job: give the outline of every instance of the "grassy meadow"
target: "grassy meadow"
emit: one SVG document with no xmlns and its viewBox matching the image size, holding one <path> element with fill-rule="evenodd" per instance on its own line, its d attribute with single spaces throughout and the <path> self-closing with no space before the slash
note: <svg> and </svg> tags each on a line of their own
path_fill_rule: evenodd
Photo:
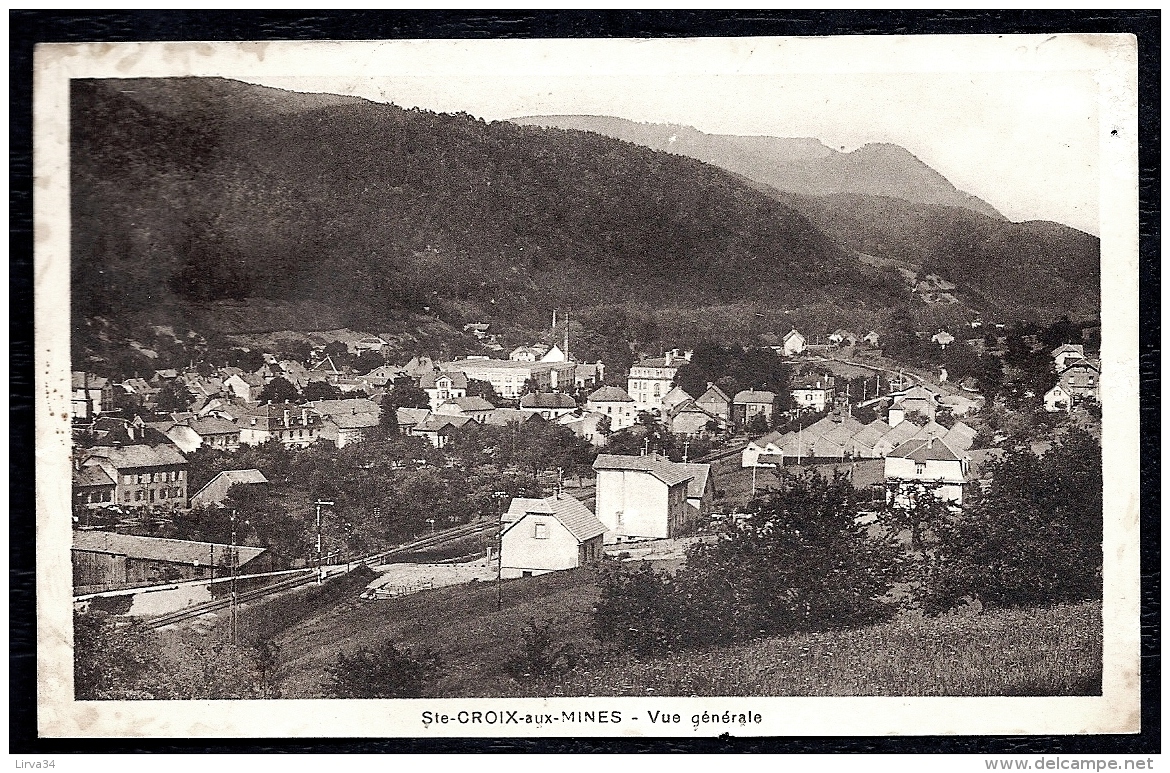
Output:
<svg viewBox="0 0 1170 773">
<path fill-rule="evenodd" d="M 960 696 L 1099 695 L 1103 636 L 1099 602 L 1022 610 L 991 610 L 978 615 L 923 618 L 909 615 L 863 629 L 767 638 L 745 643 L 637 659 L 603 646 L 591 635 L 591 611 L 597 596 L 595 571 L 585 569 L 504 582 L 502 610 L 497 611 L 494 583 L 472 583 L 381 601 L 346 600 L 286 629 L 280 636 L 282 692 L 288 698 L 323 697 L 325 667 L 342 652 L 392 639 L 401 646 L 437 650 L 445 666 L 433 694 L 446 697 L 511 697 L 559 695 L 635 696 L 682 695 L 777 696 Z M 520 629 L 532 619 L 551 622 L 554 636 L 582 656 L 582 663 L 563 680 L 514 679 L 504 665 L 522 649 Z"/>
</svg>

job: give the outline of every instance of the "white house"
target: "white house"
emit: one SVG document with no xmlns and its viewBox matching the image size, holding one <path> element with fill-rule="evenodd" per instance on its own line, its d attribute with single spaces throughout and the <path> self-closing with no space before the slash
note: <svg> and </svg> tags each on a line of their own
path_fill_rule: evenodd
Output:
<svg viewBox="0 0 1170 773">
<path fill-rule="evenodd" d="M 455 372 L 447 373 L 439 371 L 433 371 L 420 376 L 419 387 L 429 395 L 431 411 L 436 412 L 441 405 L 451 399 L 466 397 L 468 376 L 461 372 Z"/>
<path fill-rule="evenodd" d="M 608 416 L 610 420 L 610 430 L 613 432 L 633 426 L 636 422 L 637 413 L 634 401 L 627 392 L 619 387 L 609 386 L 604 386 L 587 396 L 587 410 Z"/>
<path fill-rule="evenodd" d="M 748 468 L 757 466 L 770 467 L 775 467 L 775 462 L 766 459 L 761 461 L 760 456 L 783 454 L 782 447 L 785 436 L 778 431 L 774 431 L 750 441 L 741 453 L 741 467 Z"/>
<path fill-rule="evenodd" d="M 533 576 L 553 571 L 576 568 L 602 559 L 605 527 L 581 502 L 565 494 L 542 499 L 514 498 L 502 520 L 500 571 L 502 578 L 513 578 Z"/>
<path fill-rule="evenodd" d="M 940 331 L 932 336 L 931 340 L 941 348 L 945 349 L 949 345 L 954 342 L 955 338 L 948 332 L 944 331 Z"/>
<path fill-rule="evenodd" d="M 676 464 L 655 454 L 639 456 L 599 454 L 592 466 L 597 473 L 596 494 L 597 517 L 606 526 L 605 543 L 633 540 L 670 538 L 689 533 L 696 525 L 697 511 L 688 504 L 688 486 L 697 473 L 688 465 Z"/>
<path fill-rule="evenodd" d="M 555 344 L 539 358 L 539 362 L 565 362 L 569 360 L 566 354 L 558 345 Z"/>
<path fill-rule="evenodd" d="M 1043 395 L 1043 401 L 1045 409 L 1047 412 L 1071 411 L 1072 400 L 1072 396 L 1058 384 Z"/>
<path fill-rule="evenodd" d="M 240 445 L 259 445 L 274 439 L 289 448 L 304 448 L 315 442 L 319 438 L 322 428 L 322 418 L 316 411 L 289 403 L 262 405 L 249 413 L 240 424 Z"/>
<path fill-rule="evenodd" d="M 792 398 L 795 406 L 800 409 L 811 410 L 818 412 L 824 411 L 827 405 L 832 401 L 833 387 L 827 378 L 815 377 L 808 377 L 794 384 L 791 391 Z"/>
<path fill-rule="evenodd" d="M 885 477 L 890 499 L 907 505 L 916 496 L 929 492 L 939 499 L 962 506 L 969 462 L 957 454 L 941 439 L 933 437 L 918 437 L 905 442 L 885 457 Z"/>
<path fill-rule="evenodd" d="M 794 356 L 802 353 L 806 346 L 806 338 L 796 330 L 792 329 L 782 338 L 782 352 L 784 356 Z"/>
</svg>

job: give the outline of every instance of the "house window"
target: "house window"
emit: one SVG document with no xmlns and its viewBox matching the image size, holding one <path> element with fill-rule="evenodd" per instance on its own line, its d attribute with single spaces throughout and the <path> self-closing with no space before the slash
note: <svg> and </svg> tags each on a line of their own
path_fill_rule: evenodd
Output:
<svg viewBox="0 0 1170 773">
<path fill-rule="evenodd" d="M 536 522 L 534 525 L 534 539 L 547 539 L 548 535 L 547 532 L 547 524 L 542 522 Z"/>
<path fill-rule="evenodd" d="M 926 464 L 923 462 L 915 462 L 915 471 L 916 475 L 924 475 L 926 471 Z"/>
<path fill-rule="evenodd" d="M 660 396 L 661 385 L 657 381 L 654 385 L 654 389 L 653 391 L 655 398 Z"/>
<path fill-rule="evenodd" d="M 126 502 L 130 502 L 131 500 L 131 494 L 129 491 L 125 491 L 123 497 L 123 501 Z"/>
<path fill-rule="evenodd" d="M 160 490 L 160 498 L 167 499 L 169 494 L 169 489 L 165 487 Z"/>
<path fill-rule="evenodd" d="M 142 501 L 144 493 L 141 489 L 134 492 L 134 501 Z"/>
<path fill-rule="evenodd" d="M 127 474 L 123 476 L 123 484 L 132 484 L 134 476 Z"/>
</svg>

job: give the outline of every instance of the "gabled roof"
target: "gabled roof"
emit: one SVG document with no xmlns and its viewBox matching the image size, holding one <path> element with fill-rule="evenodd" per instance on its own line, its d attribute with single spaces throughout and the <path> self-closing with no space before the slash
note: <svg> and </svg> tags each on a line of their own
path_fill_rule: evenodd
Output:
<svg viewBox="0 0 1170 773">
<path fill-rule="evenodd" d="M 94 465 L 92 466 L 84 466 L 79 469 L 73 471 L 72 478 L 73 486 L 77 488 L 83 487 L 102 486 L 112 486 L 116 485 L 114 480 L 99 466 Z"/>
<path fill-rule="evenodd" d="M 486 425 L 499 426 L 505 426 L 511 423 L 518 423 L 522 424 L 531 421 L 543 421 L 542 417 L 537 413 L 521 411 L 517 409 L 503 408 L 497 408 L 489 412 L 486 412 L 480 416 L 480 420 Z"/>
<path fill-rule="evenodd" d="M 591 402 L 634 402 L 633 398 L 622 388 L 614 386 L 604 386 L 587 396 L 587 400 Z"/>
<path fill-rule="evenodd" d="M 977 433 L 974 429 L 962 422 L 958 422 L 952 426 L 948 432 L 943 438 L 947 445 L 953 449 L 960 452 L 964 452 L 970 449 L 973 443 Z"/>
<path fill-rule="evenodd" d="M 960 457 L 940 438 L 914 438 L 903 443 L 889 453 L 887 458 L 903 458 L 921 462 L 932 460 L 943 461 L 960 461 Z"/>
<path fill-rule="evenodd" d="M 855 445 L 870 448 L 883 436 L 889 432 L 892 428 L 886 422 L 879 418 L 868 424 L 851 437 L 851 443 Z"/>
<path fill-rule="evenodd" d="M 738 405 L 753 404 L 763 404 L 772 405 L 776 397 L 775 393 L 770 391 L 742 390 L 735 395 L 734 404 Z"/>
<path fill-rule="evenodd" d="M 896 425 L 879 440 L 890 444 L 893 448 L 915 436 L 920 428 L 908 421 L 903 421 Z"/>
<path fill-rule="evenodd" d="M 511 523 L 504 530 L 504 534 L 528 515 L 551 516 L 561 523 L 580 543 L 601 535 L 606 531 L 605 527 L 587 507 L 575 498 L 566 494 L 541 499 L 523 498 L 513 498 L 503 520 Z"/>
<path fill-rule="evenodd" d="M 699 403 L 719 401 L 730 404 L 731 399 L 723 390 L 713 384 L 695 401 Z"/>
<path fill-rule="evenodd" d="M 431 371 L 420 376 L 420 388 L 425 389 L 435 389 L 437 380 L 441 378 L 446 378 L 450 380 L 452 388 L 461 389 L 466 389 L 468 380 L 466 374 L 460 371 L 445 372 L 439 371 Z"/>
<path fill-rule="evenodd" d="M 894 399 L 896 403 L 909 399 L 920 399 L 930 401 L 935 401 L 938 397 L 938 393 L 934 390 L 924 385 L 917 384 L 907 389 L 893 394 Z"/>
<path fill-rule="evenodd" d="M 328 355 L 319 362 L 313 365 L 309 370 L 317 372 L 336 373 L 341 372 L 336 366 L 332 359 L 331 355 Z"/>
<path fill-rule="evenodd" d="M 375 403 L 367 398 L 349 398 L 345 399 L 325 400 L 313 401 L 308 404 L 321 415 L 332 417 L 344 415 L 373 414 L 376 418 L 380 413 L 380 407 Z"/>
<path fill-rule="evenodd" d="M 655 455 L 638 456 L 609 454 L 599 454 L 593 465 L 594 470 L 625 470 L 645 472 L 650 474 L 667 485 L 672 486 L 688 481 L 694 476 L 694 472 L 686 469 L 687 465 L 676 464 Z"/>
<path fill-rule="evenodd" d="M 576 401 L 569 395 L 561 393 L 542 393 L 528 393 L 522 396 L 520 402 L 521 408 L 544 409 L 576 409 Z"/>
<path fill-rule="evenodd" d="M 1100 373 L 1100 362 L 1086 358 L 1082 358 L 1074 361 L 1066 361 L 1065 366 L 1060 372 L 1062 374 L 1073 369 L 1090 369 Z"/>
<path fill-rule="evenodd" d="M 257 469 L 246 469 L 242 470 L 229 470 L 221 472 L 205 485 L 191 499 L 196 500 L 207 490 L 222 481 L 225 490 L 236 484 L 266 484 L 270 481 Z"/>
<path fill-rule="evenodd" d="M 168 445 L 153 446 L 143 445 L 127 445 L 125 446 L 97 447 L 88 450 L 86 464 L 91 460 L 105 459 L 117 469 L 126 469 L 162 466 L 185 465 L 187 460 L 178 450 Z"/>
<path fill-rule="evenodd" d="M 396 409 L 396 417 L 399 424 L 403 426 L 410 425 L 415 425 L 423 421 L 431 413 L 429 409 L 425 408 L 405 408 L 401 407 Z"/>
<path fill-rule="evenodd" d="M 422 421 L 415 425 L 413 432 L 437 432 L 442 430 L 447 427 L 460 428 L 474 420 L 468 416 L 430 414 Z"/>
<path fill-rule="evenodd" d="M 793 336 L 799 337 L 802 341 L 806 338 L 800 333 L 796 329 L 792 329 L 783 337 L 783 340 L 786 344 Z"/>
<path fill-rule="evenodd" d="M 205 436 L 223 434 L 237 434 L 241 431 L 239 426 L 229 421 L 217 417 L 209 416 L 192 419 L 187 423 L 190 428 L 200 436 Z"/>
<path fill-rule="evenodd" d="M 1052 350 L 1051 355 L 1054 358 L 1065 352 L 1073 353 L 1083 357 L 1084 355 L 1084 348 L 1083 344 L 1070 344 L 1066 343 Z"/>
<path fill-rule="evenodd" d="M 932 437 L 939 438 L 943 437 L 948 433 L 948 429 L 935 421 L 932 420 L 918 430 L 913 437 L 918 438 Z"/>
<path fill-rule="evenodd" d="M 675 403 L 693 399 L 690 394 L 680 387 L 678 386 L 674 386 L 664 395 L 662 399 L 664 403 L 669 401 Z"/>
<path fill-rule="evenodd" d="M 828 379 L 822 376 L 814 376 L 810 375 L 801 378 L 793 382 L 791 388 L 793 391 L 800 390 L 827 390 L 831 388 L 830 384 Z"/>
<path fill-rule="evenodd" d="M 683 463 L 676 465 L 686 472 L 690 472 L 693 476 L 688 483 L 688 490 L 687 494 L 688 498 L 702 498 L 711 472 L 711 465 L 699 463 Z"/>
<path fill-rule="evenodd" d="M 216 566 L 228 566 L 231 562 L 232 546 L 215 543 L 148 537 L 101 531 L 74 531 L 72 550 L 122 555 L 136 559 L 207 566 L 214 554 Z M 244 565 L 266 552 L 266 548 L 235 546 L 236 566 Z"/>
<path fill-rule="evenodd" d="M 750 442 L 758 447 L 763 448 L 772 443 L 778 443 L 783 442 L 785 435 L 777 430 L 774 430 Z"/>
</svg>

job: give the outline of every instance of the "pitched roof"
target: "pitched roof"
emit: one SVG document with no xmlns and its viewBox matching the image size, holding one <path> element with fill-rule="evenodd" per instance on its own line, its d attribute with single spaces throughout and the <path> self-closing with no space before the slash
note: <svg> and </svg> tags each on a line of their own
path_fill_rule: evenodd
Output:
<svg viewBox="0 0 1170 773">
<path fill-rule="evenodd" d="M 520 403 L 521 408 L 550 409 L 576 409 L 576 401 L 569 395 L 561 393 L 529 393 L 522 396 Z"/>
<path fill-rule="evenodd" d="M 396 417 L 399 425 L 415 425 L 423 421 L 431 413 L 429 409 L 425 408 L 406 408 L 400 407 L 396 409 Z"/>
<path fill-rule="evenodd" d="M 889 442 L 894 448 L 915 436 L 920 428 L 908 421 L 904 421 L 891 428 L 879 441 Z"/>
<path fill-rule="evenodd" d="M 470 416 L 465 416 L 429 414 L 424 420 L 415 425 L 414 432 L 435 432 L 440 431 L 445 427 L 450 426 L 454 428 L 460 428 L 473 420 Z"/>
<path fill-rule="evenodd" d="M 460 371 L 445 372 L 439 371 L 431 371 L 420 376 L 420 388 L 425 389 L 435 389 L 437 380 L 441 378 L 448 378 L 451 382 L 451 388 L 466 389 L 468 380 L 466 374 Z"/>
<path fill-rule="evenodd" d="M 661 458 L 656 455 L 635 456 L 629 455 L 599 454 L 593 465 L 594 470 L 626 470 L 647 472 L 669 486 L 676 485 L 692 479 L 696 472 L 686 469 L 689 465 L 677 464 Z"/>
<path fill-rule="evenodd" d="M 79 469 L 73 471 L 72 478 L 73 487 L 108 486 L 113 486 L 116 482 L 99 466 L 93 465 L 91 466 L 84 466 Z"/>
<path fill-rule="evenodd" d="M 951 448 L 957 451 L 964 452 L 970 449 L 973 443 L 977 433 L 974 429 L 962 422 L 957 422 L 950 429 L 943 439 Z"/>
<path fill-rule="evenodd" d="M 1051 356 L 1055 358 L 1059 355 L 1065 352 L 1070 352 L 1084 357 L 1084 346 L 1081 344 L 1070 344 L 1066 343 L 1051 351 Z"/>
<path fill-rule="evenodd" d="M 783 338 L 783 341 L 786 342 L 791 338 L 795 336 L 799 336 L 803 341 L 804 336 L 795 329 L 791 329 Z"/>
<path fill-rule="evenodd" d="M 566 494 L 561 495 L 541 499 L 523 498 L 514 498 L 511 502 L 507 514 L 514 517 L 504 519 L 512 523 L 505 529 L 505 533 L 528 514 L 547 515 L 554 517 L 581 543 L 605 533 L 605 527 L 587 507 L 575 498 Z"/>
<path fill-rule="evenodd" d="M 948 432 L 947 428 L 932 420 L 918 430 L 913 437 L 915 438 L 932 437 L 940 438 L 945 436 Z"/>
<path fill-rule="evenodd" d="M 734 404 L 738 405 L 749 404 L 763 404 L 772 405 L 776 397 L 775 393 L 769 391 L 747 390 L 742 390 L 735 395 L 734 400 Z"/>
<path fill-rule="evenodd" d="M 750 442 L 761 448 L 765 447 L 770 443 L 777 443 L 782 442 L 785 436 L 784 434 L 777 430 L 774 430 Z"/>
<path fill-rule="evenodd" d="M 378 414 L 365 412 L 353 414 L 342 413 L 327 415 L 324 419 L 340 429 L 364 429 L 376 426 L 380 423 L 380 418 Z"/>
<path fill-rule="evenodd" d="M 892 429 L 886 422 L 879 418 L 864 427 L 852 436 L 851 442 L 856 446 L 872 447 L 878 440 Z"/>
<path fill-rule="evenodd" d="M 131 558 L 164 562 L 204 565 L 210 565 L 214 547 L 215 565 L 228 566 L 231 562 L 231 546 L 223 544 L 139 536 L 102 531 L 74 531 L 72 549 L 82 551 L 124 555 Z M 237 566 L 245 564 L 266 552 L 266 548 L 235 546 Z"/>
<path fill-rule="evenodd" d="M 591 402 L 634 402 L 633 398 L 622 388 L 614 386 L 604 386 L 587 396 L 587 400 Z"/>
<path fill-rule="evenodd" d="M 194 431 L 201 436 L 205 436 L 221 434 L 236 434 L 240 432 L 240 427 L 234 423 L 217 417 L 209 416 L 192 419 L 188 422 L 188 426 Z"/>
<path fill-rule="evenodd" d="M 524 412 L 517 409 L 503 408 L 497 408 L 482 415 L 481 419 L 484 424 L 495 426 L 504 426 L 513 422 L 522 424 L 529 421 L 543 421 L 539 414 L 528 412 Z"/>
<path fill-rule="evenodd" d="M 322 400 L 310 402 L 309 405 L 320 414 L 331 417 L 343 415 L 372 414 L 376 417 L 380 412 L 380 407 L 375 403 L 367 398 L 349 398 L 347 399 Z"/>
<path fill-rule="evenodd" d="M 698 498 L 702 497 L 708 481 L 711 471 L 711 465 L 699 463 L 684 463 L 676 465 L 684 472 L 691 472 L 693 476 L 688 483 L 688 490 L 687 494 L 688 498 Z"/>
<path fill-rule="evenodd" d="M 828 379 L 823 376 L 818 376 L 808 375 L 792 383 L 791 390 L 827 390 L 831 388 Z"/>
<path fill-rule="evenodd" d="M 959 457 L 941 438 L 919 437 L 906 441 L 889 453 L 887 457 L 911 459 L 920 462 L 931 460 L 950 461 L 960 461 Z"/>
<path fill-rule="evenodd" d="M 125 446 L 98 447 L 88 450 L 88 459 L 104 458 L 117 469 L 124 469 L 161 466 L 186 465 L 187 461 L 184 456 L 176 449 L 168 445 L 151 446 L 145 445 L 129 445 Z"/>
<path fill-rule="evenodd" d="M 696 401 L 700 403 L 718 400 L 726 403 L 731 403 L 731 398 L 720 388 L 716 385 L 712 384 Z"/>
</svg>

